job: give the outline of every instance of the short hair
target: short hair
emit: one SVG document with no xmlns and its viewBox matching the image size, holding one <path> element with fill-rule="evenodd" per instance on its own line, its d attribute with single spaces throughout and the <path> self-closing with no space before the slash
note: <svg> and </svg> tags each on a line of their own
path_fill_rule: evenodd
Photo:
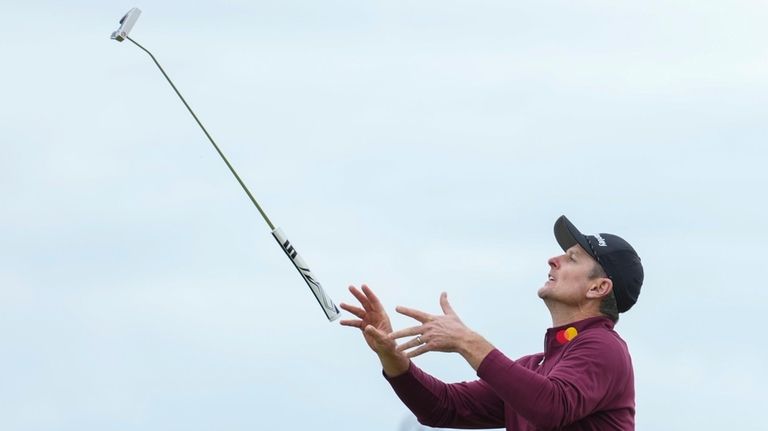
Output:
<svg viewBox="0 0 768 431">
<path fill-rule="evenodd" d="M 617 323 L 619 319 L 619 314 L 617 302 L 613 290 L 610 291 L 608 295 L 601 300 L 599 307 L 600 313 L 611 319 L 615 323 Z M 608 278 L 607 274 L 599 263 L 595 262 L 593 267 L 589 275 L 589 279 L 602 278 Z"/>
</svg>

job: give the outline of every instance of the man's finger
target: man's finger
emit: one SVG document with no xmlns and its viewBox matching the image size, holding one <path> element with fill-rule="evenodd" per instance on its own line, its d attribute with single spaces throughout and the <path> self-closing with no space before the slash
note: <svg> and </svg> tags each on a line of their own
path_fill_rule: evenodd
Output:
<svg viewBox="0 0 768 431">
<path fill-rule="evenodd" d="M 409 352 L 405 355 L 409 358 L 413 358 L 427 352 L 431 351 L 431 350 L 425 343 L 424 345 Z"/>
<path fill-rule="evenodd" d="M 349 290 L 355 298 L 359 301 L 363 308 L 367 311 L 372 311 L 372 307 L 366 295 L 359 290 L 354 286 L 349 286 Z"/>
<path fill-rule="evenodd" d="M 424 344 L 421 340 L 417 337 L 402 344 L 397 347 L 397 351 L 401 352 L 421 345 Z"/>
<path fill-rule="evenodd" d="M 378 341 L 383 342 L 387 341 L 387 334 L 371 325 L 367 325 L 364 329 L 364 332 L 369 335 L 373 337 Z"/>
<path fill-rule="evenodd" d="M 422 334 L 423 330 L 423 326 L 417 326 L 415 327 L 406 328 L 401 330 L 395 331 L 389 334 L 389 338 L 393 339 L 397 339 L 409 336 L 413 336 Z"/>
<path fill-rule="evenodd" d="M 343 326 L 345 326 L 361 328 L 362 324 L 362 320 L 350 319 L 344 319 L 346 320 L 341 320 L 339 323 Z"/>
<path fill-rule="evenodd" d="M 440 304 L 443 311 L 446 315 L 456 315 L 456 314 L 452 307 L 449 303 L 447 298 L 447 294 L 446 292 L 442 292 L 440 296 Z"/>
<path fill-rule="evenodd" d="M 407 308 L 409 307 L 397 306 L 396 311 L 401 314 L 411 317 L 423 323 L 425 323 L 432 320 L 432 315 L 415 309 Z"/>
<path fill-rule="evenodd" d="M 361 288 L 363 292 L 366 296 L 370 304 L 372 309 L 376 311 L 382 311 L 383 307 L 379 299 L 375 294 L 366 284 L 362 284 Z"/>
<path fill-rule="evenodd" d="M 349 312 L 361 319 L 363 319 L 366 313 L 364 309 L 344 303 L 340 303 L 340 308 Z"/>
</svg>

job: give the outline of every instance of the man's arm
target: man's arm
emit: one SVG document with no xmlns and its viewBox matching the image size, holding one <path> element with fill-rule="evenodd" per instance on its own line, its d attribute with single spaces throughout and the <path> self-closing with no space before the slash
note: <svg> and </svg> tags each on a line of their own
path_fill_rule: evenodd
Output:
<svg viewBox="0 0 768 431">
<path fill-rule="evenodd" d="M 502 401 L 489 385 L 481 380 L 467 382 L 447 384 L 421 370 L 412 362 L 407 372 L 396 377 L 389 377 L 385 376 L 400 399 L 414 414 L 420 423 L 432 427 L 465 428 L 496 428 L 504 426 L 504 405 Z"/>
<path fill-rule="evenodd" d="M 525 419 L 538 428 L 559 428 L 579 420 L 599 410 L 602 404 L 608 402 L 625 387 L 631 373 L 628 358 L 615 340 L 592 336 L 585 332 L 576 339 L 569 350 L 548 375 L 542 376 L 507 357 L 497 350 L 491 351 L 483 361 L 477 371 L 477 375 L 490 386 L 499 397 Z"/>
<path fill-rule="evenodd" d="M 377 355 L 382 365 L 385 378 L 389 381 L 396 393 L 408 408 L 412 410 L 421 423 L 432 426 L 474 428 L 502 427 L 504 419 L 504 404 L 486 383 L 480 381 L 465 383 L 447 384 L 425 373 L 413 365 L 405 353 L 397 349 L 396 343 L 390 336 L 392 330 L 390 321 L 380 301 L 369 287 L 363 284 L 361 291 L 350 285 L 350 292 L 360 303 L 360 307 L 344 303 L 340 304 L 341 308 L 353 314 L 358 319 L 348 319 L 340 321 L 341 325 L 359 328 L 362 332 L 366 342 Z"/>
</svg>

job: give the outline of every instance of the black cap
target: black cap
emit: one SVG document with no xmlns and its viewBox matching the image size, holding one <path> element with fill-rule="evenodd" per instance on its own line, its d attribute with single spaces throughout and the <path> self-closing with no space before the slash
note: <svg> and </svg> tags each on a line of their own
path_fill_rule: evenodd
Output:
<svg viewBox="0 0 768 431">
<path fill-rule="evenodd" d="M 623 239 L 615 235 L 604 233 L 593 235 L 584 235 L 563 215 L 556 220 L 554 227 L 554 233 L 557 241 L 564 251 L 577 244 L 578 244 L 599 263 L 605 272 L 612 281 L 619 312 L 626 312 L 637 302 L 644 276 L 641 260 L 631 245 Z"/>
</svg>

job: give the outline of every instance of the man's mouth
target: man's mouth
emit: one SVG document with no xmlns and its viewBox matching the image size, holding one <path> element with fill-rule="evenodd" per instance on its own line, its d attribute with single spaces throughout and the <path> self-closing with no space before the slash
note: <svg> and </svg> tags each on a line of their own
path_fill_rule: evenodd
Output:
<svg viewBox="0 0 768 431">
<path fill-rule="evenodd" d="M 554 281 L 555 279 L 550 273 L 548 276 L 548 281 Z"/>
</svg>

